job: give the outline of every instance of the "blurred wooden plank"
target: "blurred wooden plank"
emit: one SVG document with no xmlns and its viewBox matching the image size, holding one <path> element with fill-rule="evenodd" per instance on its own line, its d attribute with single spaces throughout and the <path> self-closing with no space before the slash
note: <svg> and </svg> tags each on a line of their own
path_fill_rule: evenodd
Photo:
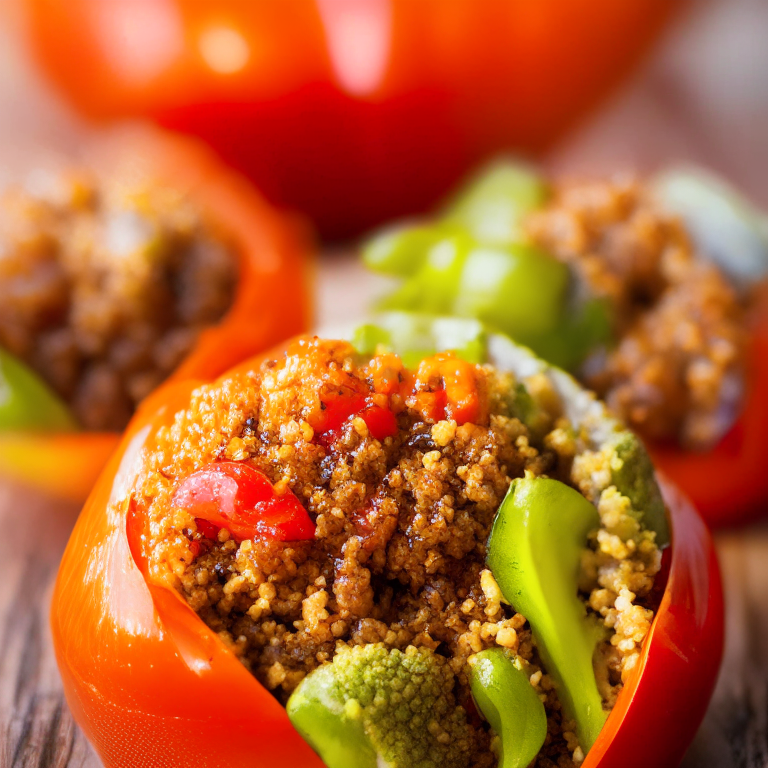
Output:
<svg viewBox="0 0 768 768">
<path fill-rule="evenodd" d="M 685 763 L 685 768 L 765 768 L 768 764 L 768 527 L 763 526 L 717 535 L 717 544 L 726 595 L 726 646 L 722 670 L 709 710 Z"/>
<path fill-rule="evenodd" d="M 48 618 L 51 594 L 58 563 L 77 513 L 74 505 L 52 501 L 31 490 L 0 482 L 0 768 L 98 768 L 100 763 L 74 722 L 65 703 L 52 648 Z"/>
</svg>

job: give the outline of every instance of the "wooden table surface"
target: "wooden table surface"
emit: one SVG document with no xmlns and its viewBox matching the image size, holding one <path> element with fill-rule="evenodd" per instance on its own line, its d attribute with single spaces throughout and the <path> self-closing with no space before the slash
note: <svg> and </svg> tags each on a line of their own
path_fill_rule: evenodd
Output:
<svg viewBox="0 0 768 768">
<path fill-rule="evenodd" d="M 706 163 L 727 174 L 758 201 L 768 205 L 768 0 L 693 0 L 693 13 L 673 30 L 650 63 L 613 102 L 548 159 L 554 168 L 576 170 L 612 169 L 626 165 L 642 169 L 681 159 Z M 71 505 L 50 502 L 25 489 L 0 484 L 0 768 L 98 768 L 100 763 L 75 725 L 63 699 L 50 642 L 47 616 L 55 570 L 78 510 Z M 768 768 L 768 527 L 763 525 L 716 536 L 726 591 L 727 628 L 726 651 L 722 673 L 706 719 L 685 762 L 686 768 Z M 7 168 L 19 163 L 19 138 L 43 147 L 70 148 L 84 130 L 31 71 L 11 31 L 11 0 L 0 0 L 0 181 Z M 377 285 L 351 263 L 348 254 L 324 258 L 319 283 L 319 321 L 328 324 L 361 314 Z"/>
</svg>

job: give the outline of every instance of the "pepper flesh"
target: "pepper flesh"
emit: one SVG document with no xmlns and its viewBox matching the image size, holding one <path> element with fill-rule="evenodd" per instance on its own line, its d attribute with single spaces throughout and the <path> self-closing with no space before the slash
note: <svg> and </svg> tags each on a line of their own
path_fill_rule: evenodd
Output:
<svg viewBox="0 0 768 768">
<path fill-rule="evenodd" d="M 374 322 L 361 325 L 355 331 L 352 343 L 361 354 L 375 354 L 382 349 L 389 351 L 396 351 L 406 367 L 416 367 L 424 358 L 438 353 L 451 351 L 469 362 L 480 364 L 486 359 L 486 332 L 483 324 L 476 320 L 463 318 L 437 316 L 423 313 L 401 312 L 387 312 L 376 316 Z"/>
<path fill-rule="evenodd" d="M 103 173 L 127 160 L 139 168 L 148 168 L 152 178 L 187 192 L 193 200 L 233 238 L 239 257 L 239 281 L 233 304 L 219 324 L 202 332 L 194 348 L 168 381 L 182 381 L 195 376 L 214 378 L 232 365 L 308 327 L 310 315 L 307 244 L 301 227 L 270 208 L 245 180 L 223 167 L 208 149 L 190 140 L 155 132 L 124 131 L 107 138 L 94 150 L 93 163 Z M 83 501 L 120 438 L 119 433 L 79 433 L 65 436 L 57 430 L 39 434 L 30 432 L 0 433 L 0 475 L 35 486 L 52 495 Z M 40 472 L 39 456 L 46 457 L 47 473 Z"/>
<path fill-rule="evenodd" d="M 141 463 L 141 450 L 149 434 L 171 422 L 174 413 L 185 407 L 200 379 L 163 385 L 137 415 L 93 491 L 75 527 L 63 559 L 52 600 L 51 619 L 54 646 L 67 699 L 74 716 L 107 768 L 123 768 L 128 753 L 134 768 L 323 768 L 320 760 L 292 727 L 285 711 L 173 589 L 150 584 L 142 548 L 143 523 L 136 514 L 127 491 Z M 723 637 L 722 594 L 714 549 L 708 532 L 694 510 L 678 495 L 664 486 L 672 531 L 672 555 L 667 586 L 638 663 L 584 764 L 585 768 L 672 768 L 678 764 L 703 716 L 719 668 Z M 248 360 L 237 369 L 253 369 L 260 360 Z M 284 349 L 267 352 L 265 359 L 277 357 Z"/>
</svg>

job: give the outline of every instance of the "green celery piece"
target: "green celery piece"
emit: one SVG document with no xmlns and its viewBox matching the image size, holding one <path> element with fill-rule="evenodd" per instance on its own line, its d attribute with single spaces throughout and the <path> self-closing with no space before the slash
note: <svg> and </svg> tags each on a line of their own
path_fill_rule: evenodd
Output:
<svg viewBox="0 0 768 768">
<path fill-rule="evenodd" d="M 396 224 L 389 226 L 375 234 L 363 245 L 362 254 L 363 262 L 369 269 L 384 274 L 405 277 L 413 275 L 423 266 L 431 249 L 437 242 L 461 231 L 452 225 L 431 222 L 427 224 Z"/>
<path fill-rule="evenodd" d="M 534 246 L 523 244 L 512 244 L 505 246 L 480 246 L 470 251 L 464 264 L 453 309 L 460 316 L 477 318 L 525 344 L 534 339 L 558 329 L 565 305 L 570 277 L 568 267 Z"/>
<path fill-rule="evenodd" d="M 362 354 L 373 355 L 379 347 L 399 354 L 407 368 L 416 367 L 421 360 L 438 352 L 453 351 L 461 358 L 474 363 L 483 363 L 486 358 L 486 332 L 484 326 L 477 320 L 452 317 L 444 317 L 408 312 L 386 312 L 374 317 L 373 322 L 358 327 L 354 332 L 352 339 L 353 346 Z"/>
<path fill-rule="evenodd" d="M 69 409 L 38 375 L 14 356 L 0 347 L 0 431 L 44 431 L 56 432 L 77 430 L 78 426 Z"/>
<path fill-rule="evenodd" d="M 480 652 L 470 657 L 469 666 L 470 687 L 475 703 L 500 739 L 501 745 L 498 768 L 524 768 L 529 765 L 540 751 L 547 733 L 547 721 L 544 707 L 523 669 L 517 665 L 514 658 L 500 647 Z"/>
<path fill-rule="evenodd" d="M 526 214 L 545 205 L 549 190 L 546 181 L 532 166 L 526 163 L 507 158 L 493 162 L 481 171 L 449 204 L 444 213 L 443 221 L 464 226 L 482 243 L 501 244 L 519 241 L 522 236 L 521 220 Z"/>
<path fill-rule="evenodd" d="M 584 603 L 578 597 L 577 586 L 581 552 L 586 545 L 589 532 L 599 527 L 599 518 L 596 508 L 574 489 L 554 479 L 532 477 L 514 480 L 498 512 L 487 545 L 487 562 L 506 600 L 529 621 L 545 668 L 556 682 L 559 697 L 567 716 L 575 720 L 580 743 L 585 752 L 592 746 L 606 719 L 593 668 L 593 656 L 602 632 L 597 623 L 588 619 Z"/>
<path fill-rule="evenodd" d="M 577 309 L 565 312 L 557 328 L 547 333 L 530 337 L 526 342 L 538 355 L 552 364 L 567 370 L 575 370 L 592 350 L 601 345 L 609 344 L 613 339 L 613 330 L 610 306 L 607 301 L 597 298 L 588 299 Z"/>
<path fill-rule="evenodd" d="M 448 314 L 452 308 L 462 272 L 472 241 L 466 233 L 460 232 L 442 236 L 432 244 L 416 272 L 406 278 L 401 286 L 379 303 L 379 310 L 408 310 L 436 314 Z"/>
</svg>

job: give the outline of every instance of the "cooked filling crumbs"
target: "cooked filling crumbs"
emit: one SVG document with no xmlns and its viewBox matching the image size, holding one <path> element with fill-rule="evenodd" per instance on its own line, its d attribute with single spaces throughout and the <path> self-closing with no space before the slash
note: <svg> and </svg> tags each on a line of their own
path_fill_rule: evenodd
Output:
<svg viewBox="0 0 768 768">
<path fill-rule="evenodd" d="M 631 181 L 603 181 L 555 184 L 551 203 L 531 216 L 526 225 L 533 240 L 575 268 L 596 295 L 606 297 L 612 305 L 619 344 L 613 349 L 589 359 L 579 374 L 625 421 L 646 436 L 656 439 L 676 439 L 691 449 L 708 447 L 723 435 L 737 415 L 742 395 L 746 340 L 745 311 L 724 275 L 697 255 L 680 221 L 660 211 L 641 186 Z"/>
<path fill-rule="evenodd" d="M 169 375 L 190 350 L 202 329 L 219 321 L 232 302 L 238 265 L 232 247 L 183 192 L 164 186 L 142 187 L 116 179 L 103 180 L 77 173 L 31 176 L 26 186 L 9 189 L 0 196 L 0 345 L 34 368 L 72 408 L 78 421 L 89 430 L 116 430 L 125 427 L 137 403 Z"/>
<path fill-rule="evenodd" d="M 177 414 L 172 426 L 160 429 L 133 496 L 148 518 L 149 578 L 178 591 L 266 688 L 283 704 L 305 675 L 332 658 L 339 647 L 381 643 L 392 648 L 425 647 L 445 656 L 454 675 L 457 701 L 471 710 L 466 660 L 481 650 L 501 645 L 521 657 L 546 705 L 549 733 L 535 766 L 572 766 L 584 758 L 571 722 L 564 719 L 551 678 L 543 673 L 528 622 L 505 603 L 485 560 L 485 545 L 495 514 L 512 480 L 527 474 L 552 476 L 581 490 L 598 507 L 601 523 L 584 552 L 579 588 L 588 609 L 601 617 L 611 636 L 600 647 L 597 676 L 606 708 L 611 708 L 626 676 L 635 664 L 653 617 L 651 590 L 661 559 L 652 533 L 641 530 L 629 501 L 613 487 L 601 453 L 585 451 L 583 439 L 560 414 L 556 395 L 543 375 L 521 382 L 491 368 L 466 364 L 461 384 L 448 391 L 448 407 L 435 409 L 444 382 L 427 363 L 410 375 L 393 354 L 362 360 L 348 343 L 306 339 L 296 343 L 284 358 L 195 391 L 188 409 Z M 213 530 L 173 503 L 174 492 L 185 477 L 214 461 L 243 462 L 263 472 L 276 487 L 293 491 L 317 525 L 314 540 L 289 543 L 259 536 L 237 542 L 225 528 Z M 330 437 L 316 426 L 336 398 L 363 391 L 376 400 L 392 381 L 403 382 L 411 375 L 412 394 L 390 394 L 388 402 L 397 419 L 395 435 L 376 440 L 363 418 L 352 413 Z M 488 727 L 474 714 L 475 747 L 471 764 L 476 768 L 496 766 Z M 531 429 L 519 419 L 521 397 L 530 397 L 541 409 Z M 472 414 L 473 420 L 458 425 L 451 413 Z"/>
</svg>

